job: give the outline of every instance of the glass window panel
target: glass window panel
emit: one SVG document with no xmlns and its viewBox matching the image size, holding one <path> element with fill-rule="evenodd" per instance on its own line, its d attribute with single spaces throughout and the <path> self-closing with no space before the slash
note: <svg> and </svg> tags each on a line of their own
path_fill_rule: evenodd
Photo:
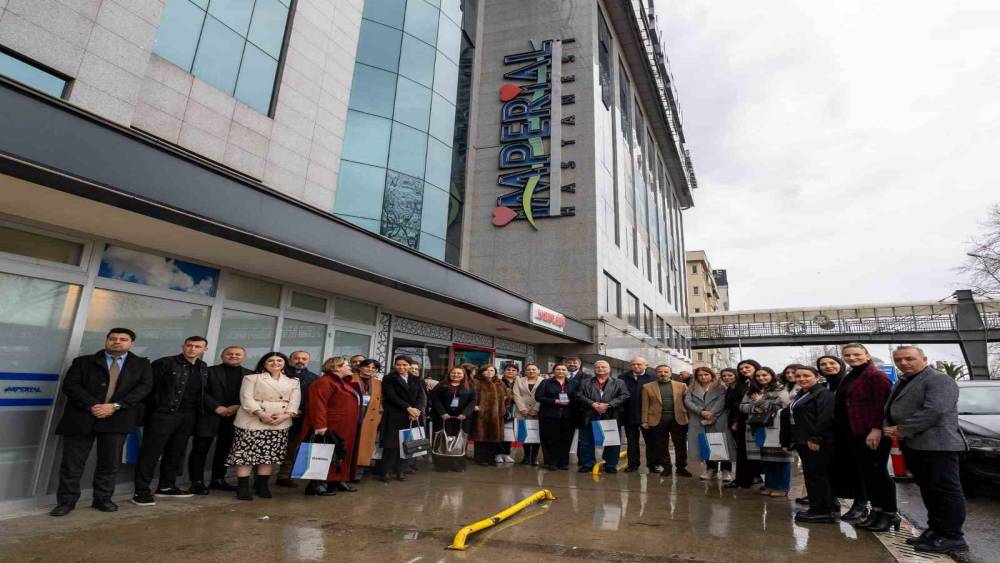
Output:
<svg viewBox="0 0 1000 563">
<path fill-rule="evenodd" d="M 308 352 L 310 356 L 310 362 L 309 366 L 312 371 L 317 372 L 324 359 L 323 350 L 326 340 L 326 325 L 285 318 L 283 323 L 279 351 L 287 355 L 300 350 Z"/>
<path fill-rule="evenodd" d="M 459 24 L 462 20 L 462 0 L 442 0 L 441 11 L 455 22 Z"/>
<path fill-rule="evenodd" d="M 461 50 L 461 30 L 459 26 L 451 20 L 446 17 L 442 11 L 438 32 L 438 36 L 436 45 L 437 49 L 453 61 L 459 61 Z"/>
<path fill-rule="evenodd" d="M 191 0 L 193 3 L 197 5 L 203 9 L 207 10 L 208 6 L 210 0 Z M 167 0 L 169 2 L 173 0 Z"/>
<path fill-rule="evenodd" d="M 179 354 L 184 339 L 193 335 L 206 335 L 210 308 L 207 306 L 95 288 L 89 310 L 81 347 L 82 353 L 95 352 L 102 349 L 107 330 L 116 327 L 126 327 L 134 331 L 137 336 L 132 351 L 138 355 L 154 360 L 160 357 Z"/>
<path fill-rule="evenodd" d="M 334 313 L 335 318 L 339 321 L 348 321 L 366 324 L 375 326 L 377 308 L 373 305 L 339 297 L 335 298 Z"/>
<path fill-rule="evenodd" d="M 224 92 L 233 93 L 244 48 L 245 40 L 240 36 L 214 18 L 207 17 L 192 70 L 193 74 Z"/>
<path fill-rule="evenodd" d="M 4 53 L 0 51 L 0 74 L 45 93 L 55 97 L 62 97 L 65 90 L 66 81 L 33 65 Z"/>
<path fill-rule="evenodd" d="M 309 294 L 293 291 L 291 295 L 291 306 L 300 309 L 313 311 L 322 313 L 326 313 L 327 299 Z"/>
<path fill-rule="evenodd" d="M 386 172 L 384 168 L 375 167 L 342 160 L 338 180 L 338 185 L 335 197 L 335 213 L 376 220 L 376 225 L 374 230 L 378 230 L 377 219 L 381 217 L 382 202 L 383 198 Z"/>
<path fill-rule="evenodd" d="M 254 5 L 254 0 L 211 0 L 208 9 L 208 13 L 241 35 L 246 36 L 250 23 L 251 15 Z"/>
<path fill-rule="evenodd" d="M 225 288 L 225 299 L 238 301 L 276 308 L 280 306 L 281 292 L 282 285 L 236 274 L 230 274 L 227 278 Z"/>
<path fill-rule="evenodd" d="M 270 109 L 278 62 L 252 44 L 247 44 L 243 58 L 235 90 L 235 97 L 249 106 L 264 114 L 268 114 Z"/>
<path fill-rule="evenodd" d="M 216 350 L 220 355 L 227 346 L 237 345 L 245 347 L 247 355 L 243 365 L 250 369 L 254 369 L 257 363 L 262 356 L 273 349 L 277 319 L 276 317 L 226 309 L 223 314 Z"/>
<path fill-rule="evenodd" d="M 404 31 L 429 44 L 434 45 L 436 41 L 439 15 L 438 9 L 424 1 L 420 0 L 411 0 L 407 2 L 404 24 Z"/>
<path fill-rule="evenodd" d="M 30 497 L 33 478 L 41 454 L 40 449 L 46 420 L 56 399 L 63 359 L 67 346 L 81 290 L 78 286 L 14 275 L 0 273 L 0 382 L 5 387 L 2 395 L 6 408 L 0 409 L 0 422 L 4 430 L 0 438 L 0 501 Z"/>
<path fill-rule="evenodd" d="M 435 49 L 412 36 L 404 35 L 402 41 L 402 46 L 399 58 L 399 73 L 427 87 L 431 87 L 434 79 Z"/>
<path fill-rule="evenodd" d="M 389 150 L 390 133 L 392 126 L 390 120 L 354 111 L 349 111 L 347 123 L 345 129 L 345 139 L 342 154 L 343 159 L 377 166 L 385 167 Z"/>
<path fill-rule="evenodd" d="M 444 191 L 428 185 L 424 189 L 422 209 L 421 230 L 434 236 L 442 239 L 446 238 L 450 197 L 448 193 Z"/>
<path fill-rule="evenodd" d="M 401 30 L 403 26 L 403 19 L 406 0 L 375 0 L 364 2 L 363 18 L 381 23 Z"/>
<path fill-rule="evenodd" d="M 371 336 L 367 334 L 362 334 L 338 330 L 334 333 L 334 340 L 332 356 L 342 356 L 349 357 L 355 355 L 362 355 L 368 358 L 370 351 Z"/>
<path fill-rule="evenodd" d="M 426 232 L 421 232 L 418 249 L 422 253 L 440 260 L 444 260 L 446 248 L 445 240 L 429 234 Z M 428 191 L 434 191 L 433 189 Z"/>
<path fill-rule="evenodd" d="M 453 62 L 439 52 L 437 54 L 434 72 L 434 90 L 443 96 L 449 101 L 454 103 L 457 97 L 458 79 L 458 66 Z"/>
<path fill-rule="evenodd" d="M 204 11 L 187 0 L 168 0 L 164 8 L 153 49 L 155 53 L 187 71 L 191 69 L 202 28 L 206 15 Z"/>
<path fill-rule="evenodd" d="M 377 67 L 393 72 L 397 71 L 400 61 L 400 46 L 403 32 L 371 21 L 362 20 L 361 28 L 358 43 L 356 61 L 362 63 Z"/>
<path fill-rule="evenodd" d="M 0 252 L 4 252 L 54 262 L 72 265 L 80 265 L 84 249 L 83 244 L 38 234 L 0 226 Z"/>
<path fill-rule="evenodd" d="M 219 274 L 218 270 L 177 259 L 159 256 L 139 251 L 111 245 L 107 245 L 97 274 L 102 277 L 161 288 L 209 296 L 215 295 Z"/>
<path fill-rule="evenodd" d="M 399 75 L 395 101 L 394 120 L 427 132 L 431 109 L 431 90 Z"/>
<path fill-rule="evenodd" d="M 396 96 L 396 80 L 397 76 L 393 73 L 363 64 L 355 64 L 354 75 L 352 81 L 349 108 L 389 118 L 393 115 L 394 100 Z"/>
<path fill-rule="evenodd" d="M 438 94 L 433 93 L 431 115 L 429 129 L 430 134 L 442 142 L 449 146 L 453 145 L 455 122 L 455 106 L 446 100 Z"/>
<path fill-rule="evenodd" d="M 389 154 L 389 168 L 419 178 L 424 175 L 427 139 L 427 134 L 399 123 L 392 123 L 392 137 Z"/>
<path fill-rule="evenodd" d="M 288 13 L 288 8 L 276 0 L 256 0 L 252 20 L 249 30 L 248 39 L 267 53 L 276 59 L 280 58 L 286 27 L 286 21 Z"/>
<path fill-rule="evenodd" d="M 380 231 L 381 223 L 379 219 L 373 219 L 337 214 L 345 220 L 357 226 L 365 229 L 374 233 L 379 233 Z"/>
<path fill-rule="evenodd" d="M 448 189 L 450 185 L 451 172 L 452 166 L 452 152 L 450 148 L 435 139 L 428 139 L 425 181 L 441 189 Z"/>
</svg>

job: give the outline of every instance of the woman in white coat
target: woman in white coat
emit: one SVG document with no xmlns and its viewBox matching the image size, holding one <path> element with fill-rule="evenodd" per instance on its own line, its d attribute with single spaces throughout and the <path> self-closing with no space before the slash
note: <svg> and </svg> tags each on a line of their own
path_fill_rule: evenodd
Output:
<svg viewBox="0 0 1000 563">
<path fill-rule="evenodd" d="M 272 470 L 272 464 L 281 464 L 285 458 L 288 432 L 293 418 L 299 416 L 301 393 L 298 379 L 289 377 L 285 371 L 288 364 L 287 356 L 279 352 L 269 352 L 260 360 L 254 373 L 244 377 L 240 392 L 241 407 L 234 421 L 234 439 L 227 461 L 227 465 L 236 466 L 238 479 L 237 498 L 241 500 L 252 500 L 250 488 L 250 476 L 255 467 L 257 476 L 254 485 L 257 496 L 271 499 L 268 483 Z"/>
<path fill-rule="evenodd" d="M 688 428 L 689 452 L 694 452 L 705 464 L 705 469 L 699 478 L 703 480 L 710 480 L 716 477 L 719 467 L 719 460 L 705 459 L 700 449 L 699 436 L 703 433 L 721 433 L 726 441 L 727 450 L 732 456 L 735 451 L 735 444 L 728 429 L 728 413 L 726 407 L 726 391 L 711 368 L 700 367 L 695 370 L 692 383 L 685 394 L 684 405 L 688 412 Z M 732 462 L 722 461 L 726 464 L 723 469 L 727 474 Z"/>
<path fill-rule="evenodd" d="M 538 384 L 543 380 L 538 366 L 531 363 L 524 365 L 523 376 L 515 380 L 512 391 L 515 404 L 515 419 L 538 420 L 539 403 L 533 395 Z M 539 443 L 523 444 L 523 450 L 524 456 L 521 463 L 529 465 L 538 465 L 538 459 Z"/>
</svg>

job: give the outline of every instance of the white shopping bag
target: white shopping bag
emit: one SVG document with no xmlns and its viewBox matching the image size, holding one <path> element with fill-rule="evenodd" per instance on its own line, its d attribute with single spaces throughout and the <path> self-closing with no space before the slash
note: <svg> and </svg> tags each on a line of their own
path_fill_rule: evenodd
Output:
<svg viewBox="0 0 1000 563">
<path fill-rule="evenodd" d="M 539 424 L 537 420 L 523 419 L 516 419 L 516 428 L 515 441 L 524 444 L 536 444 L 540 443 L 539 430 Z"/>
<path fill-rule="evenodd" d="M 621 440 L 617 420 L 596 420 L 592 421 L 592 430 L 594 437 L 594 442 L 596 447 L 611 446 L 621 446 Z"/>
<path fill-rule="evenodd" d="M 571 444 L 569 454 L 577 454 L 577 450 L 579 435 L 579 431 L 575 429 Z"/>
<path fill-rule="evenodd" d="M 757 429 L 754 437 L 757 446 L 761 448 L 781 448 L 780 438 L 781 426 L 781 411 L 779 410 L 775 417 L 771 426 Z"/>
<path fill-rule="evenodd" d="M 516 433 L 514 425 L 514 420 L 512 420 L 503 424 L 503 442 L 516 442 Z"/>
<path fill-rule="evenodd" d="M 332 461 L 335 448 L 334 444 L 303 442 L 299 447 L 291 474 L 293 479 L 326 480 Z"/>
<path fill-rule="evenodd" d="M 703 461 L 730 461 L 730 455 L 725 434 L 720 432 L 709 432 L 707 433 L 700 433 L 698 437 L 701 457 Z"/>
</svg>

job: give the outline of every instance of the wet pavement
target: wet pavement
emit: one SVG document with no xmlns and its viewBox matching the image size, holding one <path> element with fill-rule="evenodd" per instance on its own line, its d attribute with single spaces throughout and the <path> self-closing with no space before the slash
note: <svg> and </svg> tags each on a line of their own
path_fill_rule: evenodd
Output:
<svg viewBox="0 0 1000 563">
<path fill-rule="evenodd" d="M 997 532 L 997 525 L 1000 520 L 1000 485 L 984 486 L 975 497 L 966 499 L 967 518 L 963 529 L 971 551 L 955 559 L 959 561 L 967 561 L 973 563 L 988 563 L 1000 561 L 1000 536 Z M 919 489 L 913 482 L 897 482 L 897 493 L 901 513 L 917 526 L 921 528 L 925 527 L 927 515 L 920 496 Z"/>
<path fill-rule="evenodd" d="M 275 498 L 242 502 L 218 491 L 207 497 L 160 500 L 155 507 L 138 507 L 120 500 L 121 511 L 113 514 L 98 513 L 83 503 L 69 516 L 56 519 L 43 514 L 0 520 L 0 561 L 36 562 L 65 561 L 376 561 L 413 563 L 417 561 L 672 561 L 705 562 L 759 561 L 866 562 L 894 561 L 871 533 L 857 533 L 849 524 L 800 526 L 791 521 L 795 504 L 787 499 L 764 498 L 749 490 L 732 492 L 694 478 L 664 478 L 643 473 L 593 476 L 564 471 L 550 472 L 519 465 L 496 468 L 470 467 L 466 473 L 435 473 L 422 463 L 420 471 L 404 483 L 362 482 L 359 492 L 324 498 L 302 496 L 301 490 L 274 489 Z M 558 500 L 533 506 L 497 527 L 471 535 L 467 552 L 444 550 L 460 527 L 495 513 L 542 488 L 550 489 Z M 797 474 L 791 496 L 801 494 L 801 478 Z"/>
</svg>

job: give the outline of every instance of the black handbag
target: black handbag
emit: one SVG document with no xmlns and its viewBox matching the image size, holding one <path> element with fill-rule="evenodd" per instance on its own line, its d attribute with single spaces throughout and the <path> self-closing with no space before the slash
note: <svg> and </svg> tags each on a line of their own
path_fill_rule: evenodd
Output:
<svg viewBox="0 0 1000 563">
<path fill-rule="evenodd" d="M 412 457 L 425 455 L 430 451 L 431 445 L 430 440 L 425 437 L 421 437 L 404 441 L 401 446 L 404 454 L 408 457 Z M 410 429 L 414 428 L 414 424 L 411 421 Z"/>
<path fill-rule="evenodd" d="M 754 430 L 771 426 L 775 413 L 771 412 L 766 412 L 760 413 L 754 412 L 749 414 L 747 421 L 747 425 Z"/>
</svg>

